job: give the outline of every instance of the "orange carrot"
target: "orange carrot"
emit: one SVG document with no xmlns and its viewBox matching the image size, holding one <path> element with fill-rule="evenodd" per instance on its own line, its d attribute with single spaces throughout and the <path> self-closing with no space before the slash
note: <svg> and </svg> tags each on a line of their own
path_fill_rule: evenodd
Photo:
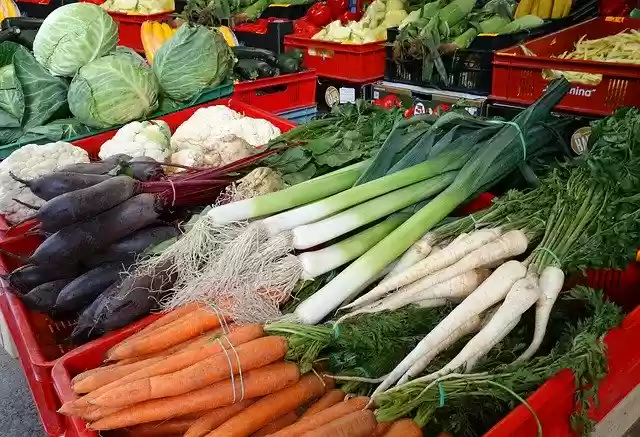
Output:
<svg viewBox="0 0 640 437">
<path fill-rule="evenodd" d="M 301 418 L 305 418 L 313 414 L 317 413 L 334 405 L 344 400 L 346 396 L 345 392 L 339 389 L 334 389 L 325 394 L 323 397 L 309 407 L 301 417 Z"/>
<path fill-rule="evenodd" d="M 207 437 L 248 437 L 279 417 L 295 409 L 314 398 L 318 398 L 323 395 L 330 380 L 326 382 L 313 373 L 302 377 L 298 383 L 261 399 L 208 434 Z"/>
<path fill-rule="evenodd" d="M 163 327 L 184 316 L 198 309 L 204 305 L 197 302 L 192 303 L 188 304 L 170 311 L 166 313 L 162 316 L 150 324 L 134 335 L 134 336 L 142 336 L 147 334 L 159 328 Z"/>
<path fill-rule="evenodd" d="M 256 400 L 251 399 L 228 406 L 215 409 L 204 415 L 194 422 L 194 424 L 184 433 L 184 437 L 203 437 L 211 431 L 252 404 Z"/>
<path fill-rule="evenodd" d="M 135 426 L 127 429 L 127 434 L 133 437 L 160 437 L 171 436 L 179 434 L 182 435 L 194 424 L 194 420 L 176 419 L 145 424 Z"/>
<path fill-rule="evenodd" d="M 89 404 L 112 407 L 120 407 L 150 400 L 183 394 L 206 386 L 225 379 L 234 374 L 259 368 L 284 358 L 287 350 L 287 341 L 285 337 L 267 336 L 240 345 L 230 350 L 219 353 L 175 372 L 139 379 L 125 383 L 97 397 L 89 400 Z M 188 350 L 187 354 L 196 353 Z"/>
<path fill-rule="evenodd" d="M 120 364 L 118 361 L 118 363 L 97 367 L 93 369 L 89 369 L 75 376 L 71 381 L 72 385 L 90 376 L 100 372 L 118 367 Z"/>
<path fill-rule="evenodd" d="M 374 415 L 370 410 L 360 410 L 349 414 L 329 423 L 319 427 L 302 435 L 305 437 L 369 437 L 374 431 L 377 425 Z"/>
<path fill-rule="evenodd" d="M 298 415 L 293 411 L 290 412 L 271 422 L 261 429 L 250 436 L 253 437 L 263 437 L 268 436 L 281 430 L 295 423 L 298 419 Z"/>
<path fill-rule="evenodd" d="M 88 406 L 79 414 L 71 414 L 74 415 L 79 415 L 83 419 L 90 422 L 98 420 L 102 418 L 113 414 L 123 409 L 121 408 L 100 407 L 92 406 Z"/>
<path fill-rule="evenodd" d="M 149 354 L 167 349 L 171 347 L 196 337 L 207 331 L 221 326 L 221 321 L 217 314 L 210 308 L 202 307 L 172 322 L 153 331 L 147 335 L 127 340 L 117 345 L 107 352 L 107 360 L 111 361 Z"/>
<path fill-rule="evenodd" d="M 356 411 L 361 410 L 366 407 L 370 400 L 368 397 L 357 397 L 336 404 L 328 408 L 313 415 L 302 418 L 296 423 L 273 434 L 269 437 L 298 437 L 304 434 Z"/>
<path fill-rule="evenodd" d="M 73 406 L 77 408 L 82 407 L 87 405 L 95 399 L 113 389 L 126 383 L 154 376 L 172 373 L 186 368 L 220 352 L 225 349 L 229 349 L 229 342 L 235 346 L 245 343 L 260 337 L 264 332 L 261 325 L 242 325 L 234 328 L 225 339 L 218 341 L 213 341 L 211 337 L 203 338 L 207 342 L 198 348 L 194 343 L 193 348 L 189 346 L 183 350 L 161 360 L 161 361 L 151 362 L 146 366 L 137 371 L 127 375 L 90 393 L 81 399 L 76 401 Z"/>
<path fill-rule="evenodd" d="M 229 379 L 189 393 L 169 398 L 153 400 L 134 405 L 90 424 L 89 428 L 93 430 L 104 430 L 121 428 L 148 422 L 164 420 L 199 411 L 203 411 L 226 406 L 242 400 L 242 388 L 244 388 L 244 399 L 251 399 L 269 394 L 290 386 L 299 380 L 299 369 L 294 363 L 279 362 L 243 374 L 242 383 L 237 377 L 233 382 Z"/>
<path fill-rule="evenodd" d="M 72 390 L 76 393 L 88 393 L 110 383 L 118 380 L 139 370 L 154 364 L 166 360 L 162 357 L 157 357 L 135 363 L 118 366 L 114 368 L 109 367 L 105 367 L 103 371 L 97 372 L 82 379 L 78 382 L 74 384 L 72 382 Z"/>
<path fill-rule="evenodd" d="M 422 429 L 411 419 L 402 419 L 393 423 L 389 429 L 384 435 L 384 437 L 422 437 L 423 435 Z"/>
<path fill-rule="evenodd" d="M 379 422 L 374 431 L 373 437 L 383 437 L 389 429 L 393 423 L 394 422 Z"/>
</svg>

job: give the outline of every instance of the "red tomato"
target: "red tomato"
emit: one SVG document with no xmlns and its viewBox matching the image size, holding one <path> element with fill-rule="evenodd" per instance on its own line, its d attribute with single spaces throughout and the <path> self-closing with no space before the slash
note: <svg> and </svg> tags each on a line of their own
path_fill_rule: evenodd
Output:
<svg viewBox="0 0 640 437">
<path fill-rule="evenodd" d="M 318 27 L 323 27 L 331 22 L 331 12 L 328 6 L 324 3 L 316 3 L 309 9 L 306 15 L 306 19 L 312 24 Z"/>
<path fill-rule="evenodd" d="M 349 22 L 354 21 L 359 21 L 362 16 L 362 13 L 356 12 L 346 11 L 348 12 L 344 12 L 340 17 L 340 20 L 343 25 L 347 25 Z"/>
<path fill-rule="evenodd" d="M 332 20 L 338 19 L 344 12 L 348 11 L 349 7 L 349 0 L 327 0 L 327 4 L 330 10 Z"/>
</svg>

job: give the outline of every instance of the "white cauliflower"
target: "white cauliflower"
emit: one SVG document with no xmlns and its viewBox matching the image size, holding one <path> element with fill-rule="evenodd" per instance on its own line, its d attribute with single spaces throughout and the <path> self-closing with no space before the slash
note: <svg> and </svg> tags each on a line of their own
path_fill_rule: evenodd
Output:
<svg viewBox="0 0 640 437">
<path fill-rule="evenodd" d="M 188 148 L 179 150 L 171 156 L 171 163 L 195 167 L 218 167 L 252 155 L 255 149 L 243 139 L 233 134 L 228 135 L 217 139 L 205 147 L 199 149 L 193 148 Z"/>
<path fill-rule="evenodd" d="M 17 199 L 30 205 L 41 206 L 45 202 L 33 194 L 30 189 L 11 177 L 10 173 L 21 179 L 29 180 L 52 173 L 72 164 L 89 162 L 89 157 L 86 151 L 69 143 L 60 141 L 43 145 L 29 144 L 21 147 L 0 163 L 0 213 L 9 223 L 17 223 L 33 215 L 34 211 L 12 200 Z"/>
<path fill-rule="evenodd" d="M 230 155 L 219 148 L 229 145 L 237 145 L 237 141 L 233 140 L 233 136 L 240 138 L 253 147 L 264 145 L 272 139 L 280 135 L 280 130 L 264 119 L 255 119 L 243 116 L 225 106 L 214 106 L 200 109 L 188 120 L 178 127 L 171 140 L 172 151 L 176 152 L 187 149 L 205 150 L 205 153 L 215 152 L 219 155 Z M 217 163 L 218 159 L 214 158 L 209 160 Z M 238 154 L 238 159 L 246 155 Z"/>
<path fill-rule="evenodd" d="M 169 127 L 166 122 L 159 120 L 151 120 L 153 121 L 133 122 L 129 123 L 119 129 L 113 138 L 105 142 L 101 147 L 99 154 L 100 159 L 104 159 L 117 154 L 126 154 L 132 157 L 140 157 L 144 156 L 152 158 L 159 162 L 166 162 L 171 153 L 170 148 L 170 140 L 171 136 Z"/>
</svg>

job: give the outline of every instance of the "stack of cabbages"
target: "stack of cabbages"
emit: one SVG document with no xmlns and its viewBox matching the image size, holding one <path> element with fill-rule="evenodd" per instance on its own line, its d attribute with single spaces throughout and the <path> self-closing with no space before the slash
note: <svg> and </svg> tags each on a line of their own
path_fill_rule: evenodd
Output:
<svg viewBox="0 0 640 437">
<path fill-rule="evenodd" d="M 34 40 L 32 53 L 24 47 L 11 42 L 0 43 L 0 80 L 4 85 L 0 91 L 0 145 L 22 142 L 57 141 L 88 133 L 93 130 L 119 126 L 134 120 L 144 119 L 159 111 L 169 111 L 192 102 L 208 90 L 219 85 L 229 77 L 232 64 L 232 54 L 223 37 L 216 31 L 200 26 L 182 25 L 172 38 L 159 49 L 151 65 L 135 52 L 125 47 L 118 47 L 118 25 L 100 6 L 88 3 L 73 3 L 58 8 L 45 19 Z"/>
</svg>

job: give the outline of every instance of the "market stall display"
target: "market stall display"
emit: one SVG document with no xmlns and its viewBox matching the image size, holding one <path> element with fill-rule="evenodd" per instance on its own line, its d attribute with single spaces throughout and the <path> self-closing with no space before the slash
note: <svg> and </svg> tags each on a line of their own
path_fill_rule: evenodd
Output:
<svg viewBox="0 0 640 437">
<path fill-rule="evenodd" d="M 231 68 L 231 55 L 228 47 L 219 33 L 195 26 L 183 25 L 173 38 L 158 51 L 159 63 L 149 65 L 138 55 L 128 49 L 116 46 L 118 37 L 116 23 L 97 5 L 78 3 L 59 8 L 42 23 L 33 43 L 33 54 L 23 46 L 10 42 L 0 44 L 6 81 L 15 85 L 3 93 L 1 107 L 4 115 L 0 135 L 0 141 L 5 153 L 27 143 L 57 141 L 89 134 L 97 129 L 113 127 L 156 114 L 170 112 L 195 101 L 225 81 Z M 84 35 L 82 39 L 68 37 L 70 32 Z M 198 51 L 201 56 L 195 57 L 185 48 Z M 180 85 L 175 82 L 176 74 L 180 74 Z M 191 61 L 185 64 L 185 55 Z"/>
<path fill-rule="evenodd" d="M 601 18 L 570 27 L 595 13 L 596 1 L 533 0 L 443 1 L 377 0 L 354 8 L 344 0 L 274 5 L 267 1 L 189 0 L 176 18 L 164 15 L 174 5 L 161 2 L 131 4 L 110 0 L 103 4 L 79 3 L 56 9 L 42 24 L 32 44 L 12 38 L 0 44 L 0 78 L 9 85 L 0 96 L 0 139 L 7 158 L 0 164 L 0 218 L 10 223 L 0 231 L 0 267 L 3 271 L 0 304 L 49 436 L 81 437 L 104 435 L 227 436 L 462 437 L 522 435 L 583 436 L 640 381 L 636 353 L 623 347 L 639 330 L 637 300 L 627 291 L 640 283 L 637 255 L 638 109 L 618 107 L 635 104 L 608 79 L 630 83 L 639 68 L 633 50 L 639 39 L 632 18 Z M 480 95 L 473 100 L 522 106 L 506 118 L 472 110 L 450 90 Z M 413 107 L 425 86 L 437 87 L 448 98 L 429 115 Z M 144 58 L 122 45 L 124 18 L 132 19 Z M 366 86 L 383 77 L 407 95 L 371 94 Z M 330 99 L 354 103 L 324 106 L 315 91 L 333 86 L 337 91 Z M 226 83 L 230 92 L 235 87 L 231 100 L 207 102 Z M 575 109 L 606 117 L 590 120 L 556 112 Z M 264 111 L 306 118 L 296 127 Z M 279 18 L 268 18 L 275 7 L 288 11 Z M 70 41 L 69 32 L 86 37 Z"/>
</svg>

